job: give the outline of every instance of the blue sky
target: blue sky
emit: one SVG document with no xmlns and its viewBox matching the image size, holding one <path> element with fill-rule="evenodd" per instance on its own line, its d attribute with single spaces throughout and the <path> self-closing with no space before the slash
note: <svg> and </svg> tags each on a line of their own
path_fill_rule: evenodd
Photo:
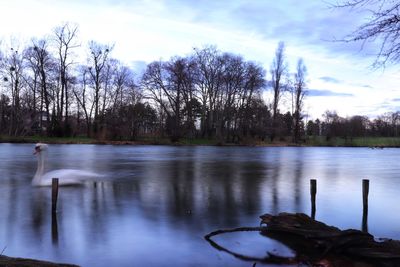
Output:
<svg viewBox="0 0 400 267">
<path fill-rule="evenodd" d="M 366 115 L 371 117 L 400 109 L 400 79 L 397 65 L 389 66 L 384 70 L 373 70 L 370 66 L 374 60 L 374 44 L 368 44 L 361 50 L 360 44 L 333 42 L 350 33 L 365 19 L 366 13 L 358 10 L 332 9 L 329 4 L 330 0 L 310 0 L 306 1 L 284 0 L 277 1 L 257 0 L 250 1 L 238 0 L 222 1 L 214 0 L 96 0 L 15 0 L 0 2 L 0 10 L 2 10 L 0 34 L 4 45 L 12 38 L 24 42 L 33 37 L 43 37 L 51 33 L 52 29 L 66 21 L 79 24 L 79 39 L 82 44 L 81 52 L 89 40 L 115 45 L 112 56 L 137 69 L 152 61 L 162 59 L 166 60 L 175 55 L 183 56 L 191 53 L 193 47 L 201 47 L 205 45 L 216 45 L 220 50 L 240 54 L 247 60 L 253 60 L 263 65 L 268 72 L 279 40 L 285 42 L 289 69 L 294 72 L 298 58 L 303 58 L 308 70 L 308 85 L 309 93 L 306 99 L 305 109 L 313 118 L 320 117 L 325 110 L 336 110 L 341 116 Z M 283 100 L 282 110 L 289 106 L 289 100 Z M 264 98 L 269 99 L 270 95 L 266 93 Z"/>
</svg>

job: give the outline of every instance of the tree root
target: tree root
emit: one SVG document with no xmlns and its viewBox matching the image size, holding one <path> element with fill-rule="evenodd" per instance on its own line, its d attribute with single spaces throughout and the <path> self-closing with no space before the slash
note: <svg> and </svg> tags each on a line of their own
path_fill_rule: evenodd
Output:
<svg viewBox="0 0 400 267">
<path fill-rule="evenodd" d="M 223 229 L 211 232 L 203 237 L 215 248 L 221 251 L 223 251 L 237 258 L 245 261 L 258 262 L 266 263 L 281 264 L 294 264 L 298 263 L 298 260 L 295 256 L 294 258 L 290 257 L 283 257 L 267 251 L 267 255 L 264 257 L 256 257 L 244 255 L 230 250 L 220 245 L 211 239 L 212 237 L 218 235 L 228 233 L 237 232 L 252 231 L 256 231 L 260 232 L 266 230 L 266 226 L 262 226 L 258 227 L 242 227 L 230 229 Z"/>
</svg>

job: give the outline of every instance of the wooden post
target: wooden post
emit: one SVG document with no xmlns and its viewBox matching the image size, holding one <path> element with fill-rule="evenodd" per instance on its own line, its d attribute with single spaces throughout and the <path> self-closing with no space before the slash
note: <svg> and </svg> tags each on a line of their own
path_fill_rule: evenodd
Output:
<svg viewBox="0 0 400 267">
<path fill-rule="evenodd" d="M 59 244 L 58 243 L 58 229 L 57 214 L 56 212 L 52 212 L 52 218 L 51 229 L 52 243 L 55 245 Z"/>
<path fill-rule="evenodd" d="M 311 203 L 311 218 L 314 219 L 315 219 L 316 209 L 316 199 L 317 187 L 317 183 L 316 179 L 310 179 L 310 185 Z"/>
<path fill-rule="evenodd" d="M 369 180 L 367 179 L 363 179 L 362 184 L 363 200 L 363 207 L 368 209 L 368 202 L 369 186 Z"/>
<path fill-rule="evenodd" d="M 362 184 L 363 203 L 363 207 L 362 226 L 362 231 L 364 232 L 368 232 L 368 203 L 369 185 L 369 180 L 367 179 L 363 179 Z"/>
<path fill-rule="evenodd" d="M 57 178 L 52 178 L 52 213 L 55 213 L 57 209 L 58 191 L 59 183 L 59 179 Z"/>
</svg>

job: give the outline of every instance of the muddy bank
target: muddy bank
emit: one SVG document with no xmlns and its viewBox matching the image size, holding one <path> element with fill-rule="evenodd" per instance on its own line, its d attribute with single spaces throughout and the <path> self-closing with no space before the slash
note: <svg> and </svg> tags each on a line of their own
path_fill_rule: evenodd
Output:
<svg viewBox="0 0 400 267">
<path fill-rule="evenodd" d="M 9 257 L 2 255 L 0 257 L 0 267 L 80 267 L 77 265 L 60 263 L 56 263 L 31 259 L 17 258 Z"/>
</svg>

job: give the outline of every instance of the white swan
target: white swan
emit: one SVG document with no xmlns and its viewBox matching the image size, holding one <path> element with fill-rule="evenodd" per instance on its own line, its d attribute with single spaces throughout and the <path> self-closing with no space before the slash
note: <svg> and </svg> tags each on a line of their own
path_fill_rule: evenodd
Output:
<svg viewBox="0 0 400 267">
<path fill-rule="evenodd" d="M 36 172 L 32 181 L 32 185 L 37 186 L 51 186 L 52 182 L 52 178 L 59 178 L 59 185 L 81 185 L 86 180 L 92 180 L 95 178 L 102 177 L 102 175 L 97 174 L 93 172 L 80 170 L 70 169 L 64 169 L 56 170 L 44 173 L 47 156 L 48 145 L 43 143 L 36 143 L 34 153 L 38 158 L 38 163 Z"/>
</svg>

